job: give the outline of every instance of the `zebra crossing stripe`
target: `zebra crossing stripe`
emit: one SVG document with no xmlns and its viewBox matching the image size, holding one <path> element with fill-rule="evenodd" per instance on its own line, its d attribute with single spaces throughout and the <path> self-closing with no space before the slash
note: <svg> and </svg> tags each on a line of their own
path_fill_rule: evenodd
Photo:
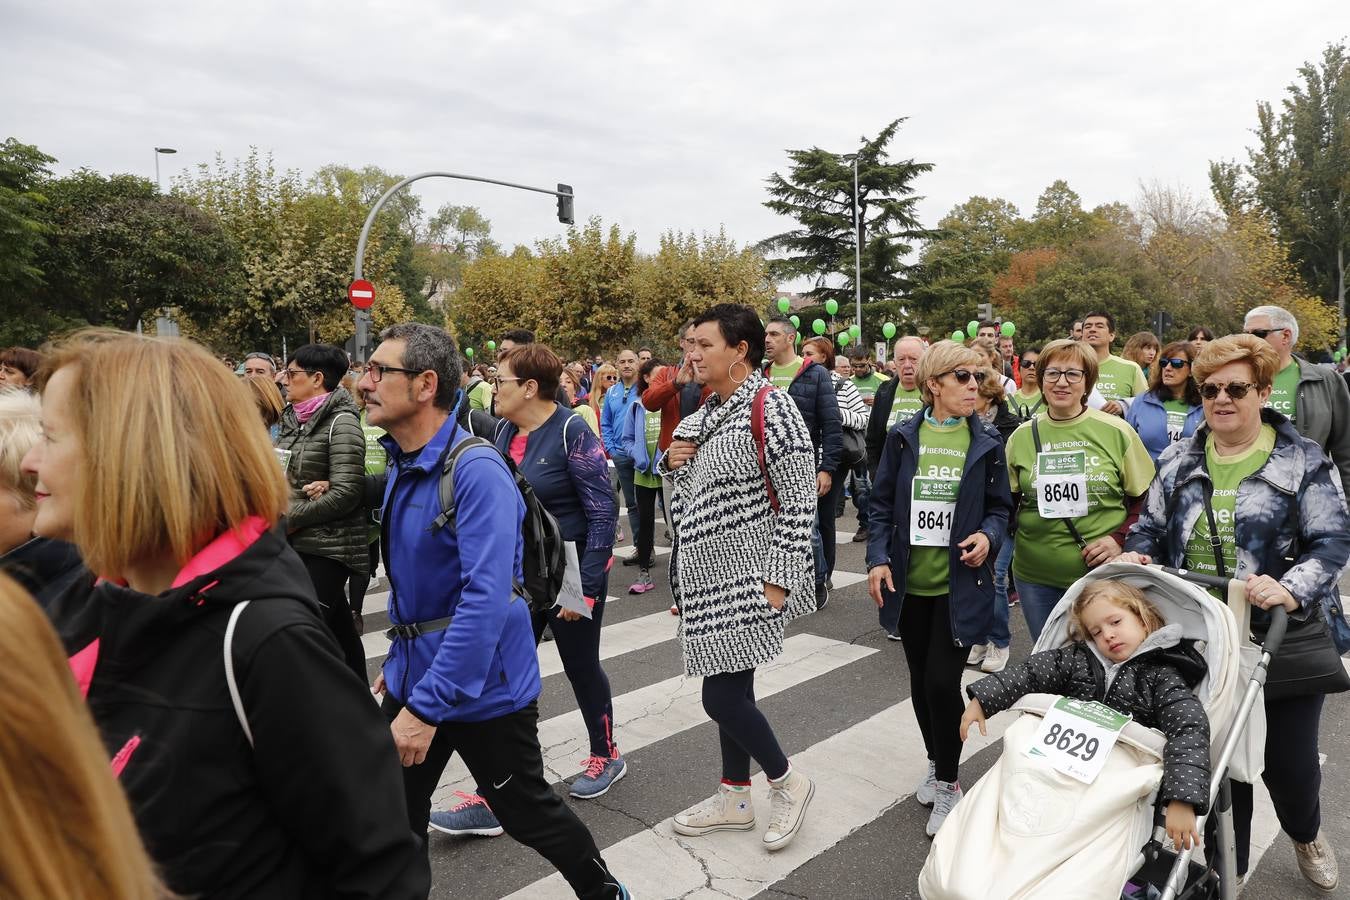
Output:
<svg viewBox="0 0 1350 900">
<path fill-rule="evenodd" d="M 614 738 L 622 752 L 633 752 L 708 721 L 701 704 L 701 679 L 680 675 L 613 698 L 615 718 Z M 878 652 L 872 648 L 858 646 L 811 634 L 799 634 L 785 640 L 783 652 L 776 660 L 757 669 L 755 684 L 756 698 L 764 699 Z M 539 741 L 544 750 L 545 776 L 552 782 L 560 781 L 580 773 L 579 762 L 589 756 L 587 733 L 580 712 L 575 710 L 544 721 L 539 725 Z M 433 806 L 438 806 L 455 790 L 472 791 L 474 782 L 457 755 L 450 762 L 433 797 Z"/>
<path fill-rule="evenodd" d="M 753 898 L 906 799 L 926 772 L 927 759 L 910 700 L 906 699 L 790 757 L 794 766 L 816 782 L 816 792 L 801 831 L 786 849 L 770 854 L 761 844 L 769 813 L 768 789 L 762 773 L 755 775 L 752 794 L 757 814 L 758 828 L 749 832 L 723 832 L 696 839 L 674 834 L 669 818 L 603 850 L 605 861 L 636 897 Z M 508 896 L 508 900 L 551 900 L 575 896 L 561 876 L 554 873 Z M 963 759 L 999 740 L 1014 716 L 1003 713 L 988 721 L 989 736 L 973 735 L 964 748 Z M 977 671 L 967 671 L 963 679 L 966 684 L 983 676 Z M 710 783 L 716 781 L 716 772 L 707 773 Z M 927 814 L 915 804 L 914 815 Z"/>
</svg>

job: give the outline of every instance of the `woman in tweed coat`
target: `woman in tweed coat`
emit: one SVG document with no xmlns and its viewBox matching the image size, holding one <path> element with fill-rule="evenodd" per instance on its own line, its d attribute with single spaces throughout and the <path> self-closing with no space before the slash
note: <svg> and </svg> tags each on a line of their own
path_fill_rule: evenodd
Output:
<svg viewBox="0 0 1350 900">
<path fill-rule="evenodd" d="M 673 478 L 674 560 L 670 581 L 681 611 L 680 632 L 687 674 L 703 677 L 702 698 L 705 711 L 719 726 L 723 777 L 716 796 L 674 817 L 675 832 L 695 836 L 723 830 L 752 830 L 756 823 L 749 790 L 751 756 L 761 765 L 770 783 L 771 817 L 763 840 L 768 850 L 782 849 L 795 837 L 815 788 L 811 780 L 791 767 L 753 696 L 754 669 L 781 653 L 786 620 L 814 609 L 814 581 L 810 537 L 816 506 L 814 449 L 796 403 L 785 392 L 775 391 L 756 369 L 764 350 L 764 328 L 752 308 L 721 303 L 694 320 L 690 360 L 697 379 L 712 391 L 705 405 L 675 428 L 674 440 L 658 468 Z"/>
</svg>

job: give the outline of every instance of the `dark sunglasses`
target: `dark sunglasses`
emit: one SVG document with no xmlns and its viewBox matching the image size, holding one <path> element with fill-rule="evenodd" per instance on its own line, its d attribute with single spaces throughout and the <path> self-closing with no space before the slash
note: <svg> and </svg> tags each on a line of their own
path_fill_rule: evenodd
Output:
<svg viewBox="0 0 1350 900">
<path fill-rule="evenodd" d="M 977 384 L 982 384 L 985 380 L 987 376 L 987 372 L 983 370 L 979 370 L 973 371 L 965 369 L 955 369 L 941 374 L 935 377 L 940 378 L 946 375 L 953 375 L 960 384 L 967 384 L 973 376 Z"/>
<path fill-rule="evenodd" d="M 1226 393 L 1233 400 L 1239 400 L 1245 397 L 1256 386 L 1250 383 L 1240 382 L 1229 382 L 1226 386 L 1207 382 L 1199 386 L 1199 390 L 1203 399 L 1212 401 L 1217 398 L 1221 391 Z"/>
<path fill-rule="evenodd" d="M 1038 360 L 1034 358 L 1026 357 L 1022 357 L 1020 360 L 1020 366 L 1024 368 L 1034 368 Z"/>
<path fill-rule="evenodd" d="M 1264 339 L 1271 333 L 1287 330 L 1282 328 L 1259 328 L 1246 331 L 1246 333 L 1259 338 Z"/>
<path fill-rule="evenodd" d="M 1170 366 L 1174 369 L 1181 369 L 1189 365 L 1189 360 L 1182 358 L 1163 358 L 1159 360 L 1159 366 Z"/>
</svg>

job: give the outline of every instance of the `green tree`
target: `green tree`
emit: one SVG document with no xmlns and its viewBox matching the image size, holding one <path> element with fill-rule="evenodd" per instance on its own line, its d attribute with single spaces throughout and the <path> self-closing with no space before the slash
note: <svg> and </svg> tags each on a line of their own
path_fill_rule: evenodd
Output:
<svg viewBox="0 0 1350 900">
<path fill-rule="evenodd" d="M 902 296 L 911 289 L 913 266 L 903 262 L 916 243 L 936 236 L 920 225 L 916 209 L 919 198 L 912 183 L 934 165 L 912 160 L 890 161 L 887 149 L 903 119 L 894 120 L 873 139 L 862 138 L 858 158 L 857 201 L 861 233 L 855 239 L 853 157 L 818 148 L 787 151 L 791 166 L 786 176 L 774 172 L 767 180 L 770 199 L 763 204 L 773 211 L 796 220 L 800 227 L 765 239 L 760 246 L 765 255 L 775 252 L 785 254 L 769 260 L 769 274 L 777 280 L 786 281 L 805 277 L 814 280 L 813 295 L 821 299 L 852 300 L 855 290 L 855 246 L 861 246 L 862 294 L 864 301 Z"/>
<path fill-rule="evenodd" d="M 1126 336 L 1147 327 L 1148 305 L 1127 274 L 1112 268 L 1088 269 L 1075 260 L 1067 260 L 1039 273 L 1034 283 L 1017 293 L 1017 324 L 1024 346 L 1033 346 L 1068 334 L 1073 321 L 1093 309 L 1106 309 L 1115 316 L 1117 336 Z M 952 327 L 960 327 L 963 323 L 952 321 Z"/>
<path fill-rule="evenodd" d="M 43 273 L 38 264 L 38 257 L 44 248 L 47 231 L 46 212 L 47 199 L 42 192 L 42 184 L 50 174 L 48 165 L 56 160 L 36 148 L 9 137 L 0 147 L 0 280 L 4 325 L 0 327 L 6 333 L 14 330 L 16 315 L 32 297 L 34 292 L 43 282 Z"/>
<path fill-rule="evenodd" d="M 1288 247 L 1297 270 L 1315 294 L 1336 307 L 1344 329 L 1347 257 L 1350 253 L 1350 60 L 1343 42 L 1326 46 L 1319 65 L 1309 62 L 1299 68 L 1299 80 L 1289 85 L 1278 114 L 1269 102 L 1258 103 L 1257 146 L 1248 150 L 1248 163 L 1220 162 L 1211 164 L 1211 184 L 1217 201 L 1226 211 L 1239 212 L 1253 204 L 1272 217 L 1280 242 Z"/>
<path fill-rule="evenodd" d="M 974 196 L 953 209 L 939 221 L 936 238 L 926 245 L 921 255 L 918 279 L 905 306 L 918 321 L 944 319 L 949 312 L 962 310 L 973 316 L 978 304 L 990 301 L 992 288 L 998 275 L 1007 269 L 1014 253 L 1019 249 L 1019 233 L 1026 231 L 1016 205 L 1002 199 Z"/>
</svg>

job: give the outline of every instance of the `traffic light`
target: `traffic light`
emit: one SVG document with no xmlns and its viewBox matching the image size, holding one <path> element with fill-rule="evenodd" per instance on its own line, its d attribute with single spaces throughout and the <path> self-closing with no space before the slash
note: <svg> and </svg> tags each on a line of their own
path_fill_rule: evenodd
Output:
<svg viewBox="0 0 1350 900">
<path fill-rule="evenodd" d="M 557 216 L 560 223 L 574 225 L 574 205 L 573 188 L 569 185 L 559 183 L 557 187 L 558 194 L 557 199 Z"/>
<path fill-rule="evenodd" d="M 1172 316 L 1165 311 L 1159 311 L 1154 314 L 1153 323 L 1155 333 L 1160 340 L 1165 343 L 1167 333 L 1173 329 L 1174 323 Z"/>
<path fill-rule="evenodd" d="M 992 303 L 982 303 L 977 306 L 977 316 L 981 321 L 988 322 L 994 321 L 994 313 Z"/>
</svg>

